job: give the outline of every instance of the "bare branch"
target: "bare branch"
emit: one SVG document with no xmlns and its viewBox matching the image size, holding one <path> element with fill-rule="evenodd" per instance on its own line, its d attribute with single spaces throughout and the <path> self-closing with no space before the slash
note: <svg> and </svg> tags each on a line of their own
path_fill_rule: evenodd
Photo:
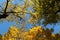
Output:
<svg viewBox="0 0 60 40">
<path fill-rule="evenodd" d="M 6 12 L 8 5 L 9 0 L 7 0 L 6 6 L 2 15 L 0 15 L 0 20 L 2 18 L 6 18 L 8 16 Z"/>
<path fill-rule="evenodd" d="M 4 10 L 4 12 L 5 14 L 8 6 L 8 4 L 9 0 L 7 0 L 6 6 Z"/>
</svg>

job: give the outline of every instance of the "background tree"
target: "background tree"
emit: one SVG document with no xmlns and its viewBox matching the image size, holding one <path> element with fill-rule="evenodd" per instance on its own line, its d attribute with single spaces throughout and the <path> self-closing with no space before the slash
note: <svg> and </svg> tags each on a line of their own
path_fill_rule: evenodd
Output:
<svg viewBox="0 0 60 40">
<path fill-rule="evenodd" d="M 44 19 L 44 22 L 43 23 L 44 25 L 47 25 L 47 24 L 56 24 L 57 22 L 59 22 L 60 19 L 60 13 L 59 12 L 60 12 L 60 1 L 59 0 L 35 0 L 35 1 L 33 0 L 30 1 L 33 2 L 32 6 L 33 4 L 34 14 L 32 12 L 33 20 L 35 18 L 35 20 L 34 21 L 37 20 L 39 22 L 41 19 Z M 36 14 L 36 15 L 35 15 Z M 35 16 L 34 15 L 35 15 Z"/>
<path fill-rule="evenodd" d="M 48 24 L 53 24 L 53 27 L 50 29 L 53 33 L 54 29 L 54 28 L 57 22 L 58 24 L 60 20 L 60 1 L 58 0 L 30 0 L 31 4 L 32 7 L 34 11 L 30 11 L 31 15 L 30 13 L 31 17 L 29 20 L 29 22 L 33 24 L 34 26 L 38 26 L 36 25 L 39 24 L 37 25 L 44 24 L 45 29 L 47 30 L 48 28 L 45 26 Z M 41 23 L 41 20 L 43 19 L 45 20 Z"/>
</svg>

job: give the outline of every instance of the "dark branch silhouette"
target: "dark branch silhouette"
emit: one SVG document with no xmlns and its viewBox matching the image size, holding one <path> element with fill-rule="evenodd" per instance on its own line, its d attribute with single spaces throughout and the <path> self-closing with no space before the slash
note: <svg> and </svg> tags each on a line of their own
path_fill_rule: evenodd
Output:
<svg viewBox="0 0 60 40">
<path fill-rule="evenodd" d="M 0 15 L 0 20 L 2 18 L 6 18 L 8 15 L 6 12 L 8 5 L 9 0 L 7 0 L 6 5 L 6 6 L 2 15 Z"/>
</svg>

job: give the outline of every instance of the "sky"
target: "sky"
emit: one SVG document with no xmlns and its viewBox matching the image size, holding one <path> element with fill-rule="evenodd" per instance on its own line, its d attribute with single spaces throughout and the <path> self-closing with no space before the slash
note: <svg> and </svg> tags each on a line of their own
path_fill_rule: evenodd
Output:
<svg viewBox="0 0 60 40">
<path fill-rule="evenodd" d="M 5 21 L 1 22 L 0 23 L 0 34 L 2 34 L 2 35 L 7 32 L 8 32 L 10 26 L 14 25 L 15 21 L 11 22 Z M 54 29 L 54 33 L 58 33 L 58 32 L 60 29 L 60 23 L 57 23 Z M 25 25 L 27 26 L 27 29 L 31 28 L 33 26 L 30 24 Z M 6 1 L 7 0 L 0 0 L 0 5 Z M 47 25 L 48 28 L 51 28 L 53 26 L 51 25 Z M 14 3 L 14 5 L 16 1 L 16 3 L 20 2 L 16 0 Z M 26 14 L 28 20 L 29 16 L 27 13 L 27 16 Z M 22 5 L 23 4 L 22 0 L 20 4 Z"/>
<path fill-rule="evenodd" d="M 4 22 L 0 22 L 0 34 L 2 34 L 2 35 L 7 32 L 8 32 L 9 27 L 13 25 L 14 25 L 14 20 L 13 22 L 3 21 Z"/>
</svg>

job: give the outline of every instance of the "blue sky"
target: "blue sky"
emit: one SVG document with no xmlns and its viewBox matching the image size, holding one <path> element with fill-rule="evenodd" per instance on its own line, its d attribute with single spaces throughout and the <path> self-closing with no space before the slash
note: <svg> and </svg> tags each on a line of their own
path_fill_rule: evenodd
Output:
<svg viewBox="0 0 60 40">
<path fill-rule="evenodd" d="M 2 35 L 7 32 L 8 32 L 9 27 L 13 25 L 14 25 L 15 22 L 13 21 L 14 22 L 3 21 L 4 22 L 0 22 L 0 34 L 2 34 Z"/>
<path fill-rule="evenodd" d="M 1 22 L 0 23 L 0 34 L 2 34 L 2 35 L 6 32 L 7 32 L 10 26 L 14 25 L 15 21 L 11 22 L 5 21 Z M 57 23 L 54 29 L 54 33 L 58 33 L 58 32 L 60 29 L 60 23 Z M 33 26 L 31 24 L 27 24 L 27 29 L 31 28 Z M 4 3 L 5 0 L 0 0 L 0 6 L 3 2 Z M 46 26 L 49 28 L 52 26 L 50 25 Z M 28 13 L 26 16 L 28 16 L 27 18 L 28 20 L 29 16 Z M 18 2 L 20 2 L 16 0 L 15 2 L 19 3 Z M 20 3 L 22 5 L 23 2 Z"/>
</svg>

